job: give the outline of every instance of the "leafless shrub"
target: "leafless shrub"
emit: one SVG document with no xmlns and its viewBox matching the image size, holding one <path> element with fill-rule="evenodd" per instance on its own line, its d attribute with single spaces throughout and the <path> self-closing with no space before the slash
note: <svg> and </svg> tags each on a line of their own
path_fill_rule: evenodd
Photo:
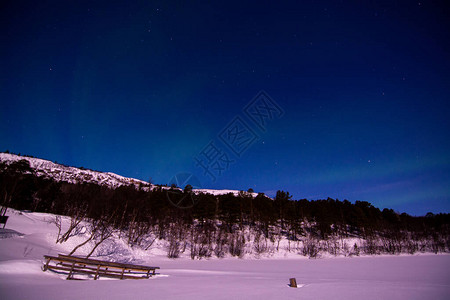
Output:
<svg viewBox="0 0 450 300">
<path fill-rule="evenodd" d="M 255 235 L 253 244 L 253 248 L 257 255 L 260 255 L 264 253 L 268 252 L 269 247 L 268 246 L 267 240 L 264 235 L 260 232 L 257 232 Z M 278 249 L 278 244 L 277 246 L 277 251 Z"/>
<path fill-rule="evenodd" d="M 310 237 L 308 237 L 304 239 L 303 244 L 302 254 L 305 256 L 307 256 L 310 258 L 317 258 L 319 253 L 319 244 L 317 239 Z"/>
<path fill-rule="evenodd" d="M 245 244 L 245 240 L 244 235 L 237 231 L 229 235 L 228 244 L 229 249 L 229 253 L 233 256 L 236 256 L 242 258 L 245 253 L 244 252 Z"/>
<path fill-rule="evenodd" d="M 350 252 L 349 253 L 350 256 L 359 256 L 360 254 L 360 249 L 356 243 L 355 242 Z"/>
</svg>

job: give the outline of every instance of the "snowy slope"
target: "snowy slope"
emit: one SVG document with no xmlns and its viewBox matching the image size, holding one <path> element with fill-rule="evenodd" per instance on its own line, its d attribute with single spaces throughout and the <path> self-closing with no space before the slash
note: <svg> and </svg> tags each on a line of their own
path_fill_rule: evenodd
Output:
<svg viewBox="0 0 450 300">
<path fill-rule="evenodd" d="M 127 185 L 133 185 L 137 188 L 140 187 L 144 189 L 152 188 L 153 189 L 156 185 L 151 185 L 147 182 L 137 179 L 124 177 L 110 172 L 102 172 L 66 166 L 42 159 L 29 157 L 6 153 L 0 153 L 0 162 L 10 163 L 15 161 L 26 160 L 30 163 L 30 167 L 33 168 L 38 176 L 44 176 L 48 178 L 52 178 L 57 181 L 63 181 L 71 183 L 93 183 L 109 187 L 114 189 L 120 186 Z M 230 193 L 236 195 L 240 192 L 237 190 L 224 190 L 202 189 L 194 189 L 194 193 L 209 193 L 215 195 L 220 195 Z M 256 197 L 257 193 L 251 194 Z M 168 187 L 163 187 L 163 189 L 168 189 Z"/>
<path fill-rule="evenodd" d="M 67 253 L 74 243 L 70 241 L 66 244 L 54 244 L 57 230 L 55 225 L 48 222 L 55 217 L 49 214 L 20 212 L 8 209 L 9 218 L 6 228 L 19 234 L 7 237 L 0 232 L 0 296 L 1 300 L 18 299 L 106 299 L 110 300 L 123 299 L 228 299 L 393 299 L 450 299 L 450 255 L 379 256 L 375 257 L 327 258 L 318 260 L 301 258 L 276 259 L 241 259 L 233 258 L 206 260 L 192 260 L 185 258 L 174 260 L 167 259 L 162 253 L 158 254 L 158 248 L 148 251 L 126 248 L 118 238 L 114 240 L 105 256 L 95 257 L 104 260 L 125 261 L 161 267 L 160 272 L 156 277 L 146 280 L 105 280 L 66 281 L 65 275 L 42 271 L 43 254 L 55 255 L 59 253 Z M 296 278 L 299 288 L 290 288 L 288 284 L 291 277 Z"/>
<path fill-rule="evenodd" d="M 0 153 L 0 161 L 9 163 L 15 161 L 26 160 L 30 163 L 30 167 L 33 168 L 38 176 L 43 176 L 48 178 L 52 178 L 57 181 L 65 181 L 71 183 L 80 183 L 84 182 L 91 183 L 95 183 L 101 185 L 108 186 L 112 188 L 116 188 L 123 185 L 129 185 L 133 184 L 137 186 L 140 184 L 144 186 L 149 186 L 149 184 L 143 181 L 136 179 L 128 178 L 112 173 L 107 173 L 89 170 L 84 170 L 79 168 L 66 166 L 42 159 L 21 156 L 5 153 Z"/>
<path fill-rule="evenodd" d="M 240 194 L 238 193 L 241 191 L 236 190 L 232 190 L 226 189 L 222 190 L 204 189 L 194 189 L 193 191 L 196 193 L 202 193 L 216 195 L 221 195 L 230 193 L 236 196 Z M 257 193 L 248 193 L 250 194 L 254 197 L 255 197 L 259 194 Z"/>
</svg>

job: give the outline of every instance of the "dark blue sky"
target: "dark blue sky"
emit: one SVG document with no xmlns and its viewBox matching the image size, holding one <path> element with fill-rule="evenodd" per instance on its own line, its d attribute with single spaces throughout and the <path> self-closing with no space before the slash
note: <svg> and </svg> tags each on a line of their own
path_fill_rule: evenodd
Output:
<svg viewBox="0 0 450 300">
<path fill-rule="evenodd" d="M 225 4 L 136 1 L 3 1 L 0 5 L 0 151 L 8 150 L 60 162 L 147 180 L 151 177 L 154 183 L 166 183 L 179 172 L 192 172 L 201 182 L 203 187 L 253 190 L 271 195 L 278 189 L 288 190 L 297 199 L 333 198 L 368 201 L 381 208 L 386 207 L 416 215 L 450 211 L 450 34 L 449 7 L 442 2 L 387 1 L 379 2 L 317 1 L 276 3 L 256 1 L 252 3 L 229 2 Z M 257 107 L 262 102 L 251 102 L 263 89 L 280 109 L 280 113 L 266 119 L 262 129 L 245 112 L 246 105 Z M 244 151 L 233 153 L 220 138 L 245 128 L 251 140 L 241 137 L 236 140 Z M 210 154 L 211 161 L 203 161 L 217 175 L 214 179 L 194 160 L 205 158 L 205 152 Z M 224 157 L 229 160 L 222 172 L 213 166 L 225 162 Z M 212 153 L 211 142 L 220 153 Z"/>
</svg>

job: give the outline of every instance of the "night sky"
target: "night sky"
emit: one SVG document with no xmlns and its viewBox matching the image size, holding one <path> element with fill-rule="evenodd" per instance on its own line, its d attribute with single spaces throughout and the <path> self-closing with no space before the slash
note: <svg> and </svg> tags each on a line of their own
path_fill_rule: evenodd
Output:
<svg viewBox="0 0 450 300">
<path fill-rule="evenodd" d="M 315 199 L 332 198 L 367 201 L 382 209 L 386 207 L 414 215 L 450 211 L 450 11 L 445 2 L 413 1 L 329 1 L 261 2 L 227 1 L 223 4 L 205 2 L 101 1 L 11 1 L 0 3 L 0 150 L 31 155 L 74 166 L 80 166 L 164 184 L 180 172 L 192 173 L 205 188 L 253 190 L 273 196 L 277 189 L 288 191 L 297 199 Z"/>
</svg>

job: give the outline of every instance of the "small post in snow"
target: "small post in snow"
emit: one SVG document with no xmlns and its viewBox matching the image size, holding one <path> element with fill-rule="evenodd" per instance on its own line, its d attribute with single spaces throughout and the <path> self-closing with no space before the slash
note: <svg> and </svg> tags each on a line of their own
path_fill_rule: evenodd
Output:
<svg viewBox="0 0 450 300">
<path fill-rule="evenodd" d="M 297 288 L 296 278 L 290 278 L 290 287 L 295 288 Z"/>
</svg>

